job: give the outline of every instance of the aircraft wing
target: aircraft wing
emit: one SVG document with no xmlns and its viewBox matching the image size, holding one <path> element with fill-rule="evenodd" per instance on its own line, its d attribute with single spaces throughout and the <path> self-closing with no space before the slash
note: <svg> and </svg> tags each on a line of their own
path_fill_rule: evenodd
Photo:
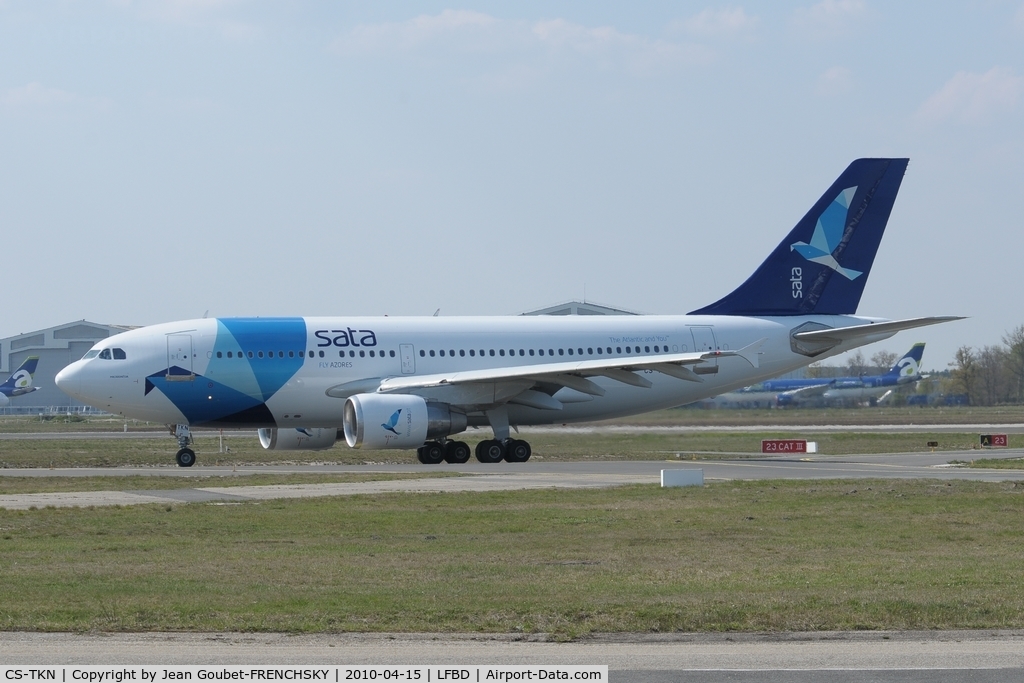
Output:
<svg viewBox="0 0 1024 683">
<path fill-rule="evenodd" d="M 827 390 L 833 386 L 833 382 L 829 381 L 823 381 L 822 383 L 798 388 L 778 393 L 779 396 L 784 396 L 796 399 L 803 399 L 823 395 Z"/>
<path fill-rule="evenodd" d="M 741 357 L 754 367 L 758 367 L 758 350 L 767 339 L 762 339 L 740 350 L 720 350 L 704 352 L 680 353 L 597 359 L 505 367 L 428 375 L 384 378 L 375 391 L 382 393 L 406 393 L 421 389 L 452 385 L 517 381 L 528 380 L 562 385 L 592 395 L 604 395 L 604 389 L 585 378 L 593 376 L 604 376 L 633 386 L 650 387 L 650 382 L 634 372 L 638 370 L 653 370 L 684 380 L 702 382 L 702 378 L 687 366 L 728 357 Z"/>
<path fill-rule="evenodd" d="M 964 316 L 932 316 L 845 327 L 806 331 L 793 334 L 793 338 L 802 341 L 837 344 L 849 340 L 853 340 L 876 335 L 892 335 L 899 331 L 957 320 L 964 319 Z"/>
</svg>

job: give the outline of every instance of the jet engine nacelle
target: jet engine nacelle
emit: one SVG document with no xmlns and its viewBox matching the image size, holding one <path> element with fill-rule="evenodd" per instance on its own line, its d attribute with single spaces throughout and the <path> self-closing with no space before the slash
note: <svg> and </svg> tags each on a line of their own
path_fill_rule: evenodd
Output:
<svg viewBox="0 0 1024 683">
<path fill-rule="evenodd" d="M 347 398 L 344 408 L 344 432 L 346 441 L 350 447 L 370 450 L 385 449 L 416 449 L 429 439 L 441 437 L 464 431 L 467 425 L 466 415 L 452 410 L 447 404 L 429 403 L 421 397 L 413 395 L 359 394 Z"/>
<path fill-rule="evenodd" d="M 260 428 L 258 432 L 260 443 L 264 449 L 285 451 L 300 450 L 322 450 L 331 448 L 341 436 L 340 430 L 333 428 L 298 428 L 294 429 Z"/>
</svg>

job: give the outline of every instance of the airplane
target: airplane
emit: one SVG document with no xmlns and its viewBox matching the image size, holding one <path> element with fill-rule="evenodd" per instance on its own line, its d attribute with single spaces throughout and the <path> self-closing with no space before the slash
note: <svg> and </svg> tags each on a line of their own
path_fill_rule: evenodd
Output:
<svg viewBox="0 0 1024 683">
<path fill-rule="evenodd" d="M 12 398 L 30 393 L 41 388 L 33 385 L 33 376 L 39 360 L 39 356 L 31 356 L 26 359 L 0 387 L 0 407 L 8 406 Z"/>
<path fill-rule="evenodd" d="M 921 379 L 920 366 L 925 344 L 917 342 L 886 374 L 852 377 L 789 379 L 772 379 L 712 398 L 714 405 L 750 405 L 756 407 L 778 406 L 783 407 L 819 401 L 854 400 L 868 400 L 874 404 L 888 397 L 895 387 L 916 382 Z"/>
<path fill-rule="evenodd" d="M 479 462 L 525 462 L 533 451 L 528 441 L 510 437 L 521 426 L 578 422 L 632 415 L 684 404 L 749 385 L 912 328 L 960 319 L 956 315 L 889 320 L 854 315 L 909 159 L 855 159 L 744 284 L 717 301 L 685 315 L 629 316 L 359 317 L 219 318 L 180 321 L 141 327 L 103 340 L 57 375 L 57 386 L 73 397 L 108 412 L 168 424 L 178 440 L 177 462 L 181 467 L 195 464 L 190 431 L 196 427 L 257 428 L 263 448 L 282 450 L 330 448 L 342 437 L 349 447 L 366 450 L 415 449 L 422 464 L 465 463 L 471 455 L 469 444 L 455 438 L 469 427 L 489 427 L 494 437 L 478 442 L 474 451 Z"/>
</svg>

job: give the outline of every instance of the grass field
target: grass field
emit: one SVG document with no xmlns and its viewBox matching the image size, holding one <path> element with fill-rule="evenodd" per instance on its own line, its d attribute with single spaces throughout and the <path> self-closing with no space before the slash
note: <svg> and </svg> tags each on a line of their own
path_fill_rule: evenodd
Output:
<svg viewBox="0 0 1024 683">
<path fill-rule="evenodd" d="M 598 424 L 719 426 L 739 425 L 856 425 L 913 424 L 919 425 L 972 424 L 1024 424 L 1024 406 L 970 407 L 880 407 L 812 409 L 763 409 L 733 410 L 690 407 L 662 410 Z M 29 432 L 121 432 L 127 423 L 129 431 L 153 431 L 166 433 L 167 429 L 163 424 L 135 421 L 109 415 L 78 417 L 80 416 L 36 416 L 0 416 L 0 433 Z"/>
<path fill-rule="evenodd" d="M 817 442 L 819 454 L 827 455 L 921 452 L 930 451 L 929 442 L 938 442 L 937 451 L 971 450 L 979 445 L 978 431 L 953 433 L 879 432 L 816 432 L 812 427 L 800 433 L 767 431 L 755 433 L 746 432 L 622 433 L 564 433 L 523 431 L 523 437 L 529 439 L 536 459 L 565 460 L 659 460 L 678 455 L 686 459 L 709 459 L 725 457 L 760 457 L 761 438 L 807 438 Z M 8 439 L 0 441 L 0 468 L 53 467 L 173 466 L 177 444 L 170 436 L 149 438 L 114 438 Z M 199 465 L 251 465 L 281 463 L 323 463 L 342 464 L 417 463 L 414 451 L 362 451 L 349 449 L 343 443 L 325 451 L 264 451 L 254 434 L 226 436 L 224 442 L 230 452 L 220 454 L 218 437 L 197 431 L 195 447 Z M 472 443 L 490 434 L 483 430 L 471 430 L 463 437 Z M 1010 448 L 1024 448 L 1024 434 L 1010 434 Z"/>
<path fill-rule="evenodd" d="M 995 628 L 1024 628 L 1023 486 L 966 482 L 891 481 L 817 482 L 734 482 L 684 489 L 633 486 L 599 490 L 437 494 L 400 494 L 223 505 L 154 505 L 125 508 L 0 511 L 0 574 L 5 596 L 0 603 L 0 629 L 121 631 L 125 630 L 550 632 L 567 639 L 592 632 L 617 632 Z"/>
</svg>

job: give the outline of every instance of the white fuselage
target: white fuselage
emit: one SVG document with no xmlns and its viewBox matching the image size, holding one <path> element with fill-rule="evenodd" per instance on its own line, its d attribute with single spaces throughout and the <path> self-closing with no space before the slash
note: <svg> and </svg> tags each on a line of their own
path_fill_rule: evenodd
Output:
<svg viewBox="0 0 1024 683">
<path fill-rule="evenodd" d="M 845 342 L 813 358 L 792 351 L 790 331 L 809 320 L 834 328 L 867 323 L 874 319 L 846 316 L 741 317 L 737 316 L 520 316 L 512 317 L 416 317 L 248 319 L 243 333 L 229 329 L 236 320 L 201 319 L 156 325 L 126 332 L 101 341 L 88 356 L 67 366 L 57 378 L 61 390 L 99 408 L 137 419 L 204 426 L 293 427 L 342 427 L 344 397 L 354 393 L 375 391 L 381 379 L 456 375 L 466 372 L 612 358 L 630 360 L 706 350 L 738 350 L 761 341 L 756 366 L 741 357 L 727 356 L 692 366 L 701 381 L 688 381 L 649 368 L 636 372 L 651 385 L 638 386 L 598 374 L 588 378 L 604 390 L 603 396 L 564 391 L 560 409 L 507 403 L 510 425 L 565 423 L 631 415 L 692 402 L 773 377 L 829 356 L 891 336 L 892 332 Z M 470 424 L 486 424 L 486 406 L 506 403 L 502 392 L 515 392 L 534 382 L 518 378 L 519 384 L 499 381 L 462 385 L 444 382 L 410 391 L 430 401 L 465 406 Z M 260 410 L 243 407 L 261 403 Z"/>
</svg>

